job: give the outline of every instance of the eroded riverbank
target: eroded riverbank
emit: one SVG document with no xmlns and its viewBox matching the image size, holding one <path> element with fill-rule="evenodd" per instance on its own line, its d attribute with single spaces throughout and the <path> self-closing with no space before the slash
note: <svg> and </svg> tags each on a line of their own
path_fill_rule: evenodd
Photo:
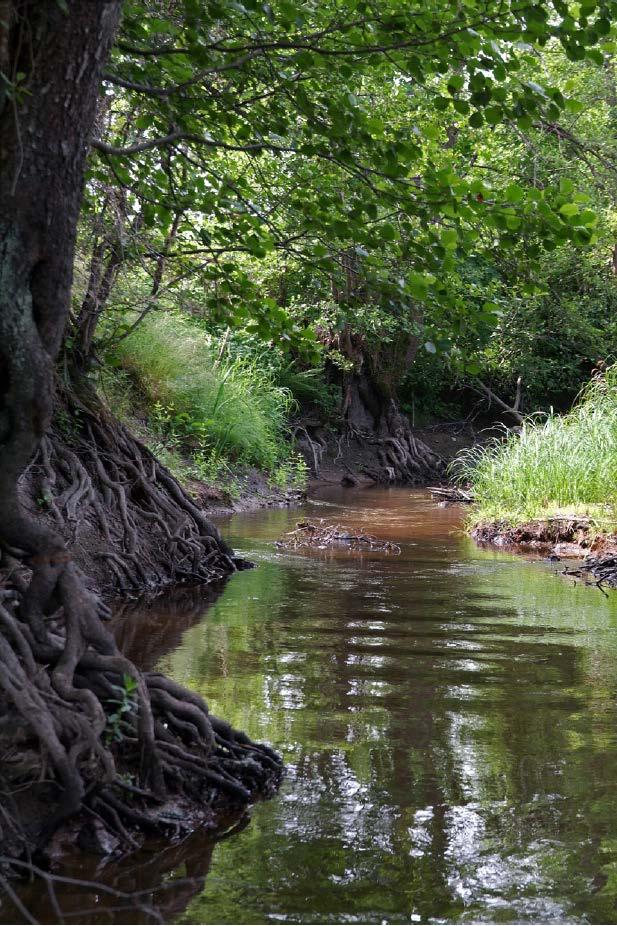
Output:
<svg viewBox="0 0 617 926">
<path fill-rule="evenodd" d="M 493 521 L 476 523 L 469 535 L 481 546 L 504 549 L 524 554 L 540 554 L 554 561 L 581 561 L 572 564 L 573 568 L 566 568 L 565 574 L 595 582 L 598 586 L 617 587 L 617 536 L 613 533 L 598 531 L 589 518 L 569 517 L 565 516 L 534 520 L 513 526 L 506 522 Z"/>
</svg>

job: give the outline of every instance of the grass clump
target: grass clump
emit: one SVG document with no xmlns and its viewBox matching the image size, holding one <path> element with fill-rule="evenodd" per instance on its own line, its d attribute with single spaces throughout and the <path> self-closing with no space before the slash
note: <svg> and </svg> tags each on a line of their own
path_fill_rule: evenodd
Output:
<svg viewBox="0 0 617 926">
<path fill-rule="evenodd" d="M 519 432 L 480 448 L 473 448 L 460 455 L 451 467 L 457 481 L 470 483 L 475 500 L 473 520 L 502 520 L 514 525 L 529 520 L 555 516 L 586 515 L 601 529 L 614 529 L 617 524 L 617 364 L 609 368 L 604 375 L 595 377 L 582 391 L 573 409 L 565 415 L 550 414 L 545 419 L 535 418 L 526 421 Z"/>
<path fill-rule="evenodd" d="M 126 371 L 146 401 L 150 422 L 154 429 L 193 454 L 207 454 L 210 458 L 253 465 L 267 471 L 274 469 L 290 454 L 285 429 L 292 402 L 290 391 L 276 384 L 272 376 L 254 361 L 237 359 L 218 362 L 217 346 L 209 334 L 192 320 L 174 313 L 161 312 L 148 315 L 129 337 L 120 342 L 115 349 L 114 362 Z"/>
</svg>

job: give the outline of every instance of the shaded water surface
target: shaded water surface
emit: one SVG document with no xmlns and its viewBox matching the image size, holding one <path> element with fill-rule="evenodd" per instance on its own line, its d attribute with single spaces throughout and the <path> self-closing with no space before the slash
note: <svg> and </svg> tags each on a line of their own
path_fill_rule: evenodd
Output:
<svg viewBox="0 0 617 926">
<path fill-rule="evenodd" d="M 199 923 L 617 922 L 617 598 L 554 577 L 555 566 L 478 549 L 459 532 L 461 511 L 436 507 L 425 494 L 399 490 L 334 491 L 299 511 L 274 510 L 238 515 L 223 524 L 224 534 L 259 567 L 233 576 L 214 603 L 198 605 L 178 624 L 162 604 L 123 628 L 124 642 L 134 659 L 157 667 L 205 695 L 213 711 L 283 752 L 290 770 L 278 798 L 255 807 L 248 828 L 215 846 L 199 833 L 184 846 L 142 854 L 138 866 L 106 866 L 97 876 L 126 890 L 167 884 L 157 897 L 167 921 Z M 272 542 L 306 513 L 359 527 L 401 544 L 402 555 L 278 552 Z M 199 879 L 183 889 L 186 876 Z"/>
</svg>

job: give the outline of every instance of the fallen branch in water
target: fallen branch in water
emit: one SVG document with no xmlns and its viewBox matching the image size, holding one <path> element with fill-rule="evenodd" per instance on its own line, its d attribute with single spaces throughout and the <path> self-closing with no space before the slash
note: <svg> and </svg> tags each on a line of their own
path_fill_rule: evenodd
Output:
<svg viewBox="0 0 617 926">
<path fill-rule="evenodd" d="M 337 524 L 328 523 L 323 518 L 317 522 L 307 521 L 298 522 L 295 530 L 289 532 L 280 540 L 275 543 L 278 548 L 296 550 L 304 548 L 326 549 L 338 545 L 345 545 L 349 550 L 360 551 L 368 550 L 389 553 L 396 555 L 400 554 L 401 550 L 400 546 L 394 542 L 380 540 L 374 536 L 357 532 Z"/>
<path fill-rule="evenodd" d="M 457 487 L 427 487 L 433 497 L 441 499 L 445 501 L 456 503 L 471 504 L 474 500 L 472 493 Z"/>
<path fill-rule="evenodd" d="M 588 556 L 582 564 L 575 569 L 565 571 L 567 575 L 593 583 L 603 592 L 603 585 L 612 588 L 617 588 L 617 555 L 609 554 L 610 555 Z"/>
</svg>

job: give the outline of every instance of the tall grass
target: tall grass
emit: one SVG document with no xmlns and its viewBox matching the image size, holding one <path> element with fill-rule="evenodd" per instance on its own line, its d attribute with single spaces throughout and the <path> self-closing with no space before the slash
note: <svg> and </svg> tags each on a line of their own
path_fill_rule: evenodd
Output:
<svg viewBox="0 0 617 926">
<path fill-rule="evenodd" d="M 614 527 L 617 522 L 617 364 L 608 369 L 604 376 L 595 378 L 585 387 L 572 410 L 564 416 L 552 414 L 544 419 L 530 419 L 525 422 L 520 433 L 465 452 L 453 463 L 453 473 L 458 480 L 471 483 L 475 501 L 474 518 L 479 519 L 502 519 L 511 523 L 563 513 L 588 514 L 602 527 Z"/>
<path fill-rule="evenodd" d="M 185 316 L 167 312 L 158 312 L 147 316 L 130 336 L 116 346 L 114 361 L 128 372 L 146 402 L 152 423 L 160 430 L 181 439 L 189 449 L 204 449 L 221 457 L 271 470 L 289 451 L 285 438 L 285 425 L 292 401 L 289 391 L 275 384 L 272 376 L 261 370 L 255 360 L 217 361 L 218 346 L 204 330 Z"/>
</svg>

